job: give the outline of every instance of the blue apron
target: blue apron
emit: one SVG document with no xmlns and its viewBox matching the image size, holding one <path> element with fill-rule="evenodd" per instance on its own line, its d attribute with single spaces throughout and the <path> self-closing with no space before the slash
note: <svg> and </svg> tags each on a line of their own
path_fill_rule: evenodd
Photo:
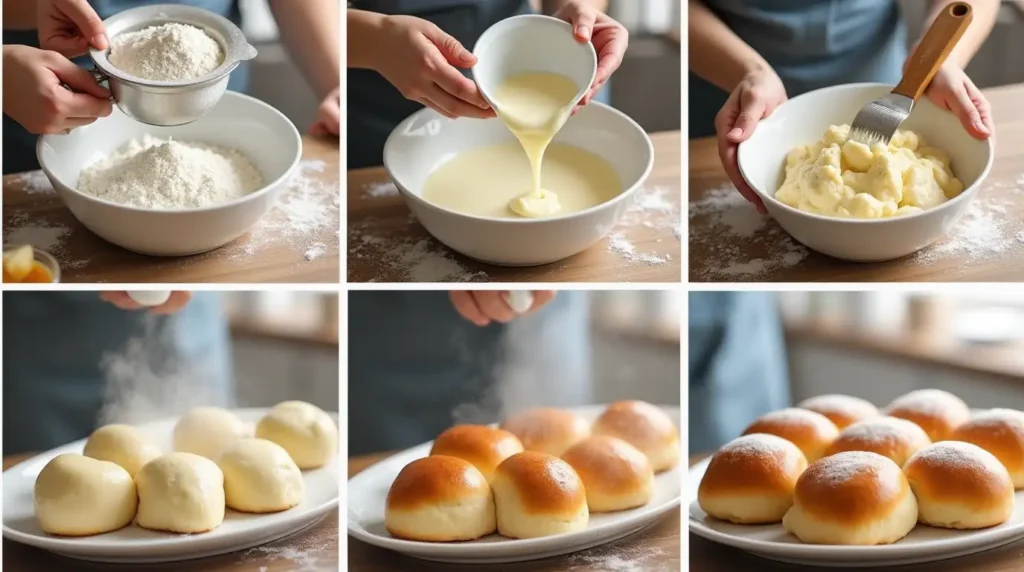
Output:
<svg viewBox="0 0 1024 572">
<path fill-rule="evenodd" d="M 767 412 L 788 406 L 790 402 L 785 349 L 779 312 L 774 294 L 749 292 L 694 292 L 689 294 L 689 370 L 689 450 L 693 453 L 710 452 L 739 435 L 754 419 Z"/>
<path fill-rule="evenodd" d="M 907 32 L 896 0 L 705 0 L 705 4 L 731 29 L 765 59 L 779 75 L 790 98 L 823 87 L 845 83 L 874 82 L 898 83 L 907 53 Z M 715 135 L 714 118 L 730 95 L 690 71 L 689 76 L 689 137 L 694 138 Z"/>
<path fill-rule="evenodd" d="M 347 165 L 349 169 L 383 165 L 383 147 L 389 135 L 401 121 L 423 108 L 422 104 L 407 99 L 381 75 L 374 71 L 362 69 L 349 69 L 347 73 Z M 480 35 L 493 24 L 508 17 L 532 12 L 528 0 L 356 0 L 348 3 L 350 8 L 371 11 L 391 15 L 410 15 L 430 21 L 455 38 L 467 49 L 471 51 Z M 607 104 L 610 91 L 607 82 L 594 99 Z M 470 78 L 470 69 L 461 69 L 464 75 Z"/>
<path fill-rule="evenodd" d="M 589 401 L 590 391 L 588 302 L 584 292 L 562 292 L 543 310 L 509 325 L 495 324 L 480 328 L 459 317 L 445 291 L 361 291 L 349 293 L 348 387 L 349 455 L 358 455 L 406 448 L 429 440 L 456 422 L 490 423 L 498 420 L 509 409 L 541 403 L 578 404 Z M 521 395 L 527 395 L 533 403 L 517 402 Z"/>
<path fill-rule="evenodd" d="M 160 372 L 162 360 L 173 360 L 198 368 L 195 374 L 203 386 L 195 394 L 207 404 L 232 406 L 234 392 L 228 328 L 221 311 L 219 295 L 212 293 L 197 293 L 186 307 L 171 317 L 149 317 L 146 313 L 123 311 L 99 299 L 97 292 L 24 292 L 4 292 L 3 423 L 3 449 L 6 454 L 45 450 L 86 437 L 98 424 L 107 384 L 102 362 L 105 356 L 124 351 L 129 341 L 147 333 L 147 322 L 155 323 L 154 333 L 166 335 L 170 343 L 156 356 L 148 356 L 154 371 Z"/>
<path fill-rule="evenodd" d="M 3 115 L 3 174 L 15 173 L 39 169 L 35 148 L 37 136 L 30 133 L 8 116 Z M 99 16 L 104 19 L 124 10 L 140 6 L 171 3 L 192 5 L 214 12 L 228 18 L 236 24 L 240 24 L 241 16 L 236 0 L 180 0 L 176 2 L 172 0 L 88 0 Z M 38 48 L 38 34 L 36 30 L 24 31 L 3 30 L 3 44 L 26 45 Z M 244 62 L 233 71 L 229 80 L 228 90 L 244 92 L 248 84 L 249 62 Z M 87 55 L 73 60 L 80 66 L 88 68 L 92 67 L 92 61 Z"/>
</svg>

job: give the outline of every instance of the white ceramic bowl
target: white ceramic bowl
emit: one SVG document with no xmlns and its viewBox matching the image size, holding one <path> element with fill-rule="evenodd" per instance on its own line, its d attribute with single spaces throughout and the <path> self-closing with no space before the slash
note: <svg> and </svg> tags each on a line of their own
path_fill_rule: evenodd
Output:
<svg viewBox="0 0 1024 572">
<path fill-rule="evenodd" d="M 926 98 L 917 102 L 913 112 L 900 128 L 918 132 L 931 145 L 950 154 L 954 174 L 964 183 L 965 189 L 959 196 L 936 207 L 915 214 L 884 219 L 862 220 L 828 217 L 800 211 L 775 199 L 774 194 L 783 181 L 786 156 L 792 148 L 818 141 L 830 125 L 849 124 L 863 105 L 891 90 L 893 86 L 864 83 L 828 87 L 797 96 L 780 106 L 766 119 L 759 123 L 752 137 L 738 146 L 738 161 L 741 174 L 762 199 L 771 216 L 794 238 L 813 250 L 841 259 L 866 262 L 896 259 L 918 251 L 940 238 L 952 228 L 977 193 L 992 164 L 994 152 L 992 140 L 979 141 L 967 133 L 953 114 L 939 109 Z"/>
<path fill-rule="evenodd" d="M 115 108 L 110 116 L 65 135 L 47 135 L 40 137 L 37 146 L 37 156 L 43 170 L 58 194 L 76 218 L 91 231 L 108 241 L 129 250 L 147 255 L 178 256 L 195 254 L 218 248 L 246 233 L 271 207 L 301 158 L 302 149 L 301 138 L 295 127 L 283 114 L 264 102 L 235 92 L 226 92 L 210 113 L 193 123 L 171 127 L 158 127 L 137 122 Z M 76 189 L 82 167 L 98 154 L 108 154 L 131 139 L 146 134 L 163 139 L 192 140 L 234 148 L 248 156 L 263 176 L 266 186 L 244 197 L 211 207 L 175 210 L 142 208 L 122 205 L 81 193 Z"/>
<path fill-rule="evenodd" d="M 516 141 L 510 131 L 497 119 L 448 119 L 427 107 L 401 122 L 389 137 L 384 149 L 384 163 L 387 171 L 419 221 L 429 233 L 454 250 L 479 261 L 502 266 L 534 266 L 558 261 L 583 251 L 601 239 L 615 226 L 627 207 L 630 199 L 645 181 L 652 167 L 654 155 L 650 139 L 640 126 L 624 114 L 604 104 L 592 102 L 568 121 L 555 138 L 553 142 L 572 145 L 599 155 L 615 169 L 623 185 L 623 191 L 611 200 L 580 212 L 540 219 L 482 217 L 460 213 L 431 204 L 422 198 L 424 184 L 433 171 L 456 155 L 477 148 Z"/>
</svg>

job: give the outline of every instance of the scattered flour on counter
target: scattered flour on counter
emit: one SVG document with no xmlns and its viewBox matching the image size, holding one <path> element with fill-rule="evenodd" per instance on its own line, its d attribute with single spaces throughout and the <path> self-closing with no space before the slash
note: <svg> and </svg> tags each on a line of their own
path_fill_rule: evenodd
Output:
<svg viewBox="0 0 1024 572">
<path fill-rule="evenodd" d="M 28 212 L 20 211 L 7 218 L 3 228 L 3 244 L 28 244 L 45 251 L 52 255 L 59 263 L 62 269 L 79 269 L 84 267 L 89 263 L 89 259 L 79 259 L 72 256 L 66 245 L 73 230 L 62 225 L 55 225 L 45 221 L 31 221 Z"/>
<path fill-rule="evenodd" d="M 320 523 L 307 530 L 280 540 L 248 549 L 241 554 L 240 559 L 242 563 L 251 563 L 267 561 L 274 565 L 274 569 L 286 569 L 292 572 L 318 572 L 337 569 L 337 529 Z M 280 560 L 290 560 L 288 567 Z M 333 559 L 327 554 L 329 549 L 333 552 Z"/>
<path fill-rule="evenodd" d="M 354 259 L 360 264 L 370 263 L 374 266 L 374 275 L 378 277 L 388 277 L 397 275 L 397 281 L 426 282 L 475 282 L 490 281 L 486 272 L 470 270 L 456 259 L 454 254 L 444 246 L 432 238 L 407 238 L 383 237 L 377 234 L 376 222 L 370 220 L 354 226 L 350 225 L 349 234 L 349 248 L 350 268 Z M 370 282 L 377 282 L 379 278 L 373 278 Z"/>
<path fill-rule="evenodd" d="M 364 193 L 367 196 L 375 198 L 398 196 L 399 192 L 393 181 L 385 181 L 383 182 L 373 182 L 363 187 Z"/>
<path fill-rule="evenodd" d="M 646 547 L 620 542 L 569 555 L 567 572 L 648 572 L 662 568 L 663 563 L 659 561 L 667 555 L 663 549 L 655 547 Z"/>
<path fill-rule="evenodd" d="M 1021 250 L 1021 236 L 1024 232 L 1017 232 L 1020 227 L 1020 220 L 1008 215 L 1017 209 L 1013 200 L 991 198 L 982 192 L 972 200 L 965 212 L 946 236 L 934 244 L 914 254 L 908 259 L 910 263 L 926 265 L 951 257 L 965 258 L 967 264 L 991 259 Z"/>
<path fill-rule="evenodd" d="M 326 250 L 325 246 L 321 243 L 315 243 L 309 247 L 306 251 L 304 256 L 305 260 L 310 261 L 314 260 L 318 258 L 324 254 Z"/>
<path fill-rule="evenodd" d="M 12 180 L 22 186 L 22 192 L 30 195 L 41 194 L 55 194 L 55 191 L 51 183 L 42 170 L 35 170 L 12 175 Z"/>
<path fill-rule="evenodd" d="M 660 265 L 672 260 L 671 254 L 638 253 L 636 245 L 627 238 L 626 231 L 637 226 L 658 231 L 671 230 L 678 241 L 681 236 L 681 223 L 678 206 L 669 198 L 670 189 L 655 186 L 642 188 L 632 200 L 616 228 L 606 239 L 608 251 L 617 254 L 627 261 L 647 265 Z"/>
<path fill-rule="evenodd" d="M 158 81 L 186 81 L 208 74 L 219 66 L 224 61 L 224 53 L 220 44 L 199 27 L 177 23 L 167 23 L 117 35 L 110 42 L 109 62 L 118 69 L 139 78 Z"/>
</svg>

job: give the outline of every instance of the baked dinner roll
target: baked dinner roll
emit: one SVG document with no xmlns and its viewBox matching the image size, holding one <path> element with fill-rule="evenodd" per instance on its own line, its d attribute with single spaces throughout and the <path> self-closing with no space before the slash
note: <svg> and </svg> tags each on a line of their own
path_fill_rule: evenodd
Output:
<svg viewBox="0 0 1024 572">
<path fill-rule="evenodd" d="M 591 431 L 590 424 L 580 416 L 567 410 L 546 407 L 529 409 L 508 417 L 500 424 L 500 428 L 509 432 L 518 437 L 525 451 L 537 451 L 558 457 L 573 445 L 590 436 Z"/>
<path fill-rule="evenodd" d="M 134 427 L 120 424 L 113 424 L 100 427 L 91 434 L 85 445 L 83 454 L 91 458 L 113 462 L 124 468 L 133 478 L 145 463 L 161 455 L 161 451 Z"/>
<path fill-rule="evenodd" d="M 136 486 L 128 472 L 118 464 L 81 455 L 68 453 L 59 455 L 48 462 L 39 473 L 34 484 L 34 512 L 41 529 L 46 533 L 65 536 L 88 536 L 114 531 L 130 524 L 136 515 L 137 503 Z"/>
<path fill-rule="evenodd" d="M 1024 489 L 1024 412 L 1008 409 L 993 409 L 978 414 L 954 432 L 951 439 L 971 443 L 980 447 L 991 453 L 1007 468 L 1016 489 Z"/>
<path fill-rule="evenodd" d="M 719 519 L 739 524 L 764 524 L 780 522 L 793 503 L 793 495 L 798 477 L 807 467 L 806 457 L 798 447 L 786 439 L 768 434 L 752 434 L 737 438 L 725 445 L 714 454 L 700 482 L 698 492 L 698 503 L 707 514 Z"/>
<path fill-rule="evenodd" d="M 300 401 L 286 401 L 277 404 L 256 424 L 255 436 L 278 444 L 286 450 L 300 469 L 315 469 L 324 466 L 335 456 L 338 448 L 338 429 L 330 415 L 312 404 Z"/>
<path fill-rule="evenodd" d="M 642 401 L 619 401 L 609 405 L 593 425 L 593 434 L 598 435 L 605 435 L 619 438 L 631 444 L 647 455 L 653 469 L 657 473 L 671 469 L 678 463 L 680 455 L 679 435 L 678 430 L 668 415 L 662 409 Z"/>
<path fill-rule="evenodd" d="M 236 511 L 252 513 L 266 513 L 284 511 L 300 503 L 304 495 L 305 485 L 301 471 L 283 448 L 273 442 L 256 438 L 243 438 L 222 455 L 218 464 L 224 476 L 224 489 L 226 506 Z"/>
<path fill-rule="evenodd" d="M 860 545 L 872 545 L 893 543 L 908 534 L 917 523 L 918 507 L 915 497 L 900 467 L 888 458 L 871 452 L 849 451 L 826 457 L 810 465 L 798 479 L 795 490 L 793 507 L 787 512 L 783 520 L 784 527 L 803 542 L 815 544 Z"/>
<path fill-rule="evenodd" d="M 810 410 L 823 415 L 833 422 L 840 431 L 856 422 L 878 416 L 880 412 L 875 405 L 863 399 L 846 395 L 834 394 L 829 394 L 809 398 L 799 403 L 798 408 Z"/>
<path fill-rule="evenodd" d="M 938 389 L 924 389 L 910 392 L 896 399 L 886 407 L 885 414 L 914 422 L 922 428 L 933 442 L 948 439 L 955 429 L 970 419 L 971 414 L 967 405 L 956 396 Z"/>
<path fill-rule="evenodd" d="M 528 538 L 548 536 L 578 531 L 586 528 L 589 520 L 589 514 L 584 486 L 574 469 L 565 461 L 547 454 L 533 451 L 527 451 L 511 456 L 500 464 L 496 470 L 491 484 L 494 494 L 498 533 L 509 538 Z"/>
<path fill-rule="evenodd" d="M 468 461 L 450 456 L 434 455 L 413 461 L 404 467 L 393 482 L 386 498 L 385 513 L 385 527 L 392 536 L 410 540 L 443 542 L 473 540 L 493 533 L 496 528 L 494 499 L 491 489 L 482 473 Z"/>
<path fill-rule="evenodd" d="M 957 529 L 978 529 L 997 525 L 1009 519 L 1014 510 L 1015 496 L 1013 483 L 1007 470 L 994 455 L 973 444 L 956 441 L 943 441 L 922 449 L 909 459 L 903 470 L 916 496 L 920 509 L 919 522 L 937 527 Z"/>
<path fill-rule="evenodd" d="M 429 455 L 445 455 L 460 458 L 471 463 L 490 481 L 496 467 L 509 456 L 524 450 L 523 446 L 517 437 L 508 431 L 488 426 L 467 424 L 454 426 L 444 431 L 436 438 Z"/>
<path fill-rule="evenodd" d="M 911 456 L 919 450 L 931 444 L 930 440 L 924 430 L 912 422 L 894 417 L 882 416 L 855 423 L 842 431 L 839 436 L 826 450 L 825 456 L 847 451 L 864 451 L 876 453 L 886 457 L 902 467 Z"/>
<path fill-rule="evenodd" d="M 762 433 L 776 435 L 793 443 L 803 452 L 808 462 L 812 463 L 822 457 L 826 449 L 838 436 L 839 432 L 835 425 L 827 417 L 809 410 L 794 408 L 787 408 L 766 414 L 756 420 L 744 431 L 743 435 Z"/>
<path fill-rule="evenodd" d="M 173 434 L 173 451 L 196 454 L 216 462 L 222 453 L 241 438 L 247 436 L 247 429 L 238 417 L 225 409 L 217 407 L 198 407 L 191 410 L 179 419 L 175 426 Z"/>
<path fill-rule="evenodd" d="M 653 491 L 654 473 L 647 456 L 630 444 L 618 438 L 607 436 L 592 436 L 569 449 L 562 457 L 576 472 L 583 484 L 589 513 L 618 511 L 643 506 L 649 502 Z"/>
<path fill-rule="evenodd" d="M 157 458 L 143 466 L 136 478 L 139 500 L 136 522 L 139 526 L 147 529 L 181 533 L 197 533 L 210 531 L 222 524 L 225 512 L 224 476 L 217 464 L 207 458 L 189 453 L 172 453 Z"/>
</svg>

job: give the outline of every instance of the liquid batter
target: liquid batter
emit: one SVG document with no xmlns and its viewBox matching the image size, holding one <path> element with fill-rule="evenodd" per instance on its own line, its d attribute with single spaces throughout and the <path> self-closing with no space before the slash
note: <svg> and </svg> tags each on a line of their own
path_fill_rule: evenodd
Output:
<svg viewBox="0 0 1024 572">
<path fill-rule="evenodd" d="M 443 164 L 428 177 L 424 187 L 423 198 L 431 203 L 450 210 L 478 216 L 501 218 L 516 218 L 517 214 L 510 210 L 510 203 L 517 203 L 524 188 L 529 189 L 532 183 L 530 160 L 524 155 L 522 147 L 517 142 L 470 150 L 461 154 Z M 558 201 L 563 212 L 578 212 L 606 202 L 619 194 L 622 188 L 617 173 L 607 161 L 595 154 L 570 145 L 554 144 L 547 149 L 542 176 L 538 186 L 547 189 L 558 189 Z"/>
</svg>

